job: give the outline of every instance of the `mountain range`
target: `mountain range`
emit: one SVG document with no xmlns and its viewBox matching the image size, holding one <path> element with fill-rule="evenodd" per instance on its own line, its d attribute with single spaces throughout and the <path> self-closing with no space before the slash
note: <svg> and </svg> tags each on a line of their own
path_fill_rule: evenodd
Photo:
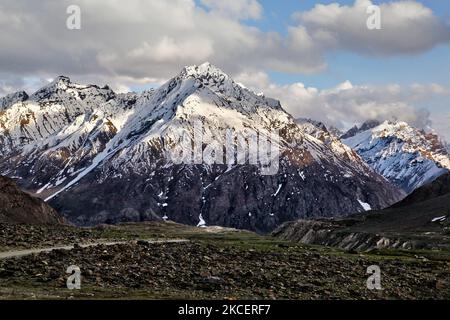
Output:
<svg viewBox="0 0 450 320">
<path fill-rule="evenodd" d="M 69 221 L 78 225 L 149 220 L 169 220 L 192 225 L 218 225 L 264 232 L 271 231 L 284 222 L 302 218 L 330 217 L 385 208 L 401 200 L 416 187 L 445 172 L 449 157 L 437 144 L 435 137 L 401 123 L 387 123 L 367 128 L 357 128 L 340 138 L 338 132 L 312 120 L 297 120 L 284 110 L 279 101 L 255 93 L 239 84 L 215 66 L 207 64 L 187 67 L 159 88 L 137 93 L 117 94 L 107 86 L 74 84 L 68 77 L 61 76 L 31 95 L 21 91 L 0 99 L 0 174 L 12 178 L 25 190 L 44 199 Z M 263 161 L 260 153 L 251 148 L 253 133 L 260 139 L 278 135 L 274 145 L 279 152 L 275 172 L 262 175 Z M 196 151 L 188 148 L 200 133 L 201 142 Z M 184 161 L 176 161 L 171 155 L 184 153 Z M 412 167 L 405 172 L 399 169 L 406 161 Z M 264 147 L 261 140 L 256 140 L 258 150 Z M 232 145 L 231 154 L 221 146 Z M 199 130 L 194 123 L 202 123 Z M 203 159 L 195 159 L 199 152 Z M 408 141 L 402 134 L 408 132 Z"/>
</svg>

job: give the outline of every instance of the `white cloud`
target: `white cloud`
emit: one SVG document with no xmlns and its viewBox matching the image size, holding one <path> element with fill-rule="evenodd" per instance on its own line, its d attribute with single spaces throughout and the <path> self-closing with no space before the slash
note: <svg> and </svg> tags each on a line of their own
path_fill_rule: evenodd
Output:
<svg viewBox="0 0 450 320">
<path fill-rule="evenodd" d="M 260 72 L 253 74 L 249 71 L 238 75 L 237 80 L 257 92 L 262 91 L 268 96 L 279 99 L 285 109 L 295 117 L 304 117 L 322 121 L 341 129 L 347 129 L 357 123 L 361 123 L 370 119 L 384 120 L 395 119 L 403 120 L 421 128 L 431 124 L 431 120 L 435 121 L 434 117 L 430 120 L 430 113 L 422 107 L 423 103 L 435 98 L 440 99 L 443 105 L 450 103 L 450 88 L 434 84 L 426 85 L 417 84 L 404 87 L 397 85 L 371 86 L 356 86 L 347 81 L 329 89 L 321 90 L 311 87 L 307 87 L 301 83 L 296 83 L 288 85 L 278 85 L 270 82 L 268 75 Z M 450 136 L 450 122 L 439 121 L 436 126 L 442 133 Z"/>
<path fill-rule="evenodd" d="M 207 59 L 211 57 L 214 51 L 208 39 L 196 38 L 185 40 L 176 40 L 173 38 L 164 36 L 155 43 L 151 44 L 144 42 L 139 46 L 128 53 L 126 58 L 133 59 L 142 59 L 153 63 L 168 62 L 176 62 L 183 59 Z"/>
<path fill-rule="evenodd" d="M 4 96 L 11 93 L 15 91 L 15 88 L 8 85 L 6 85 L 0 84 L 0 97 Z"/>
<path fill-rule="evenodd" d="M 15 77 L 9 74 L 6 74 L 0 73 L 0 97 L 1 97 L 14 92 L 19 88 L 26 86 L 25 80 L 19 77 Z"/>
<path fill-rule="evenodd" d="M 431 116 L 431 120 L 433 124 L 433 128 L 436 129 L 437 132 L 442 133 L 446 141 L 449 142 L 449 148 L 450 146 L 450 112 L 446 111 L 447 112 L 436 113 L 432 115 Z"/>
<path fill-rule="evenodd" d="M 245 66 L 257 69 L 263 67 L 293 72 L 316 71 L 324 64 L 310 48 L 296 48 L 296 44 L 274 33 L 266 33 L 240 22 L 241 18 L 254 19 L 261 17 L 262 8 L 256 0 L 222 1 L 203 1 L 207 8 L 195 4 L 194 0 L 130 0 L 125 4 L 121 1 L 99 0 L 95 1 L 79 0 L 75 2 L 81 7 L 82 28 L 75 31 L 66 29 L 66 7 L 74 1 L 64 0 L 56 2 L 48 0 L 23 2 L 4 0 L 1 5 L 2 19 L 0 19 L 1 34 L 0 69 L 13 74 L 24 74 L 52 76 L 56 74 L 83 75 L 95 74 L 104 77 L 126 76 L 141 79 L 145 77 L 169 78 L 186 65 L 199 64 L 208 60 L 220 66 L 230 73 L 237 72 Z"/>
<path fill-rule="evenodd" d="M 367 15 L 364 8 L 370 1 L 360 0 L 351 6 L 342 6 L 337 4 L 319 5 L 309 11 L 296 14 L 297 22 L 289 26 L 285 35 L 275 32 L 264 32 L 241 21 L 262 18 L 263 8 L 257 0 L 236 0 L 230 1 L 202 0 L 200 5 L 193 0 L 130 0 L 126 2 L 114 0 L 63 0 L 56 2 L 51 0 L 31 1 L 3 0 L 0 5 L 0 44 L 0 71 L 20 77 L 28 76 L 53 77 L 58 74 L 103 79 L 109 79 L 112 83 L 122 76 L 140 81 L 148 77 L 166 79 L 172 76 L 184 66 L 209 61 L 219 66 L 229 73 L 236 74 L 245 69 L 256 71 L 274 71 L 294 73 L 317 73 L 325 70 L 327 66 L 325 57 L 328 52 L 335 50 L 344 50 L 376 55 L 407 54 L 424 51 L 449 40 L 449 27 L 424 6 L 414 1 L 398 1 L 382 5 L 382 16 L 383 30 L 370 32 L 366 27 Z M 81 7 L 82 30 L 67 30 L 66 25 L 66 7 L 72 3 Z"/>
<path fill-rule="evenodd" d="M 357 0 L 351 7 L 334 3 L 327 5 L 318 4 L 311 11 L 295 13 L 295 18 L 303 28 L 307 29 L 309 34 L 316 44 L 325 50 L 343 50 L 372 55 L 391 55 L 420 53 L 428 50 L 440 44 L 450 42 L 450 27 L 442 20 L 434 15 L 433 11 L 422 4 L 414 1 L 398 1 L 380 4 L 381 16 L 381 30 L 369 30 L 366 23 L 369 16 L 366 11 L 368 7 L 374 4 L 371 0 Z"/>
</svg>

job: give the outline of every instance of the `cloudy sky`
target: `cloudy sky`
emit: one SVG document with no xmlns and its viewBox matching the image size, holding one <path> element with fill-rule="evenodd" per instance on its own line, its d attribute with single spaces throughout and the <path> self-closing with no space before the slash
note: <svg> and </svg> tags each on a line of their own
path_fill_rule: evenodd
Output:
<svg viewBox="0 0 450 320">
<path fill-rule="evenodd" d="M 450 141 L 450 2 L 441 0 L 416 1 L 322 0 L 231 0 L 94 0 L 1 0 L 0 5 L 0 96 L 23 88 L 30 92 L 56 76 L 63 74 L 78 82 L 86 83 L 109 84 L 118 91 L 138 91 L 159 85 L 177 73 L 185 65 L 200 64 L 208 60 L 248 87 L 281 100 L 285 108 L 296 117 L 312 117 L 343 129 L 367 119 L 386 119 L 397 118 L 421 126 L 431 125 Z M 68 16 L 66 12 L 68 5 L 78 5 L 81 10 L 81 30 L 70 30 L 65 26 Z M 379 5 L 381 10 L 381 30 L 367 29 L 367 7 L 373 4 Z"/>
</svg>

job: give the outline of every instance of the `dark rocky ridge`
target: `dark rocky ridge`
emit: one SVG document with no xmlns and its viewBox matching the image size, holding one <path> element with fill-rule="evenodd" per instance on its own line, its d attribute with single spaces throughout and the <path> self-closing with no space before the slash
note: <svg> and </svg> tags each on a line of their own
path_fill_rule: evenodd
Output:
<svg viewBox="0 0 450 320">
<path fill-rule="evenodd" d="M 0 176 L 0 223 L 15 223 L 38 224 L 60 224 L 64 222 L 64 219 L 52 208 L 40 199 L 33 197 L 19 189 L 12 180 Z"/>
<path fill-rule="evenodd" d="M 450 194 L 450 174 L 445 174 L 439 177 L 434 181 L 416 190 L 402 201 L 398 203 L 393 206 L 395 208 L 400 207 L 404 207 L 412 204 L 421 202 L 435 199 Z"/>
<path fill-rule="evenodd" d="M 346 139 L 355 136 L 357 133 L 365 131 L 373 128 L 381 124 L 380 123 L 378 120 L 370 120 L 365 122 L 360 126 L 362 127 L 355 126 L 350 129 L 339 137 L 342 139 Z"/>
<path fill-rule="evenodd" d="M 300 220 L 286 223 L 273 232 L 274 236 L 284 240 L 288 240 L 311 244 L 315 244 L 339 247 L 349 250 L 366 250 L 376 248 L 394 248 L 409 249 L 438 248 L 450 251 L 450 192 L 449 185 L 450 174 L 438 178 L 435 182 L 422 187 L 399 203 L 387 209 L 341 219 Z"/>
</svg>

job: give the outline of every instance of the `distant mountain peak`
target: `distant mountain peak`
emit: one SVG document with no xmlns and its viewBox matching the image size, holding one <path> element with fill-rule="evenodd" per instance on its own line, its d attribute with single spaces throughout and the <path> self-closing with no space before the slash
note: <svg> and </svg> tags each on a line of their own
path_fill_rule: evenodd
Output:
<svg viewBox="0 0 450 320">
<path fill-rule="evenodd" d="M 24 91 L 20 91 L 13 93 L 9 94 L 2 98 L 0 98 L 0 110 L 7 108 L 16 103 L 25 101 L 29 98 L 28 94 Z"/>
<path fill-rule="evenodd" d="M 107 85 L 106 85 L 101 88 L 99 86 L 92 84 L 79 84 L 71 81 L 69 77 L 62 75 L 57 77 L 52 81 L 38 90 L 34 94 L 30 96 L 30 100 L 40 102 L 38 101 L 53 100 L 58 100 L 62 102 L 72 99 L 83 100 L 88 99 L 92 99 L 96 100 L 98 96 L 103 95 L 108 101 L 116 95 L 114 91 Z"/>
<path fill-rule="evenodd" d="M 62 83 L 67 84 L 71 83 L 71 79 L 69 77 L 62 75 L 58 76 L 52 81 L 53 84 L 57 84 Z"/>
<path fill-rule="evenodd" d="M 51 95 L 55 93 L 59 90 L 65 90 L 72 84 L 70 78 L 65 76 L 58 76 L 49 83 L 37 91 L 31 96 L 31 100 L 38 100 L 50 97 Z"/>
<path fill-rule="evenodd" d="M 360 130 L 362 130 L 364 131 L 375 127 L 380 125 L 382 123 L 378 120 L 367 120 L 361 125 Z"/>
<path fill-rule="evenodd" d="M 428 133 L 409 124 L 403 121 L 392 120 L 381 123 L 374 122 L 365 124 L 359 128 L 353 128 L 341 137 L 346 144 L 353 149 L 375 170 L 396 185 L 400 187 L 408 193 L 412 192 L 417 188 L 431 181 L 450 170 L 450 156 L 445 145 L 437 134 L 428 130 Z"/>
<path fill-rule="evenodd" d="M 367 120 L 360 126 L 355 125 L 341 136 L 342 139 L 347 139 L 352 137 L 361 132 L 371 129 L 380 125 L 381 123 L 380 121 L 376 120 Z"/>
<path fill-rule="evenodd" d="M 219 97 L 225 98 L 227 101 L 233 104 L 233 108 L 241 110 L 252 111 L 254 106 L 265 106 L 274 109 L 281 109 L 281 105 L 279 101 L 274 99 L 268 98 L 262 94 L 258 94 L 233 80 L 232 77 L 219 68 L 208 62 L 199 65 L 185 66 L 178 75 L 170 80 L 161 88 L 164 93 L 170 93 L 175 89 L 180 96 L 187 96 L 200 89 L 206 88 Z"/>
<path fill-rule="evenodd" d="M 187 66 L 182 70 L 187 73 L 186 74 L 194 76 L 211 74 L 212 75 L 218 75 L 216 74 L 222 75 L 226 75 L 226 73 L 219 68 L 208 62 L 206 62 L 200 65 L 195 65 Z"/>
</svg>

